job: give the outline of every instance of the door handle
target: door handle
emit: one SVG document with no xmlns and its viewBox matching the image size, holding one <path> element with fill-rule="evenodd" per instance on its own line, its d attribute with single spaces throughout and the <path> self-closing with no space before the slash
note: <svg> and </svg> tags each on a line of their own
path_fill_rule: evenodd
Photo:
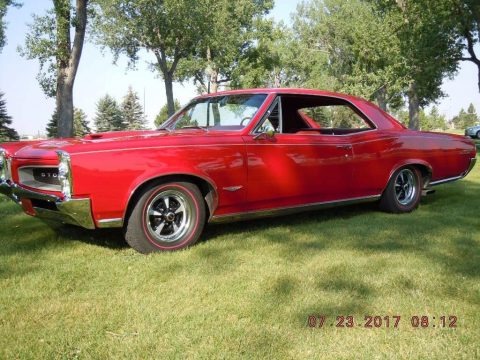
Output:
<svg viewBox="0 0 480 360">
<path fill-rule="evenodd" d="M 352 148 L 352 146 L 350 145 L 338 145 L 336 146 L 338 149 L 351 150 Z"/>
</svg>

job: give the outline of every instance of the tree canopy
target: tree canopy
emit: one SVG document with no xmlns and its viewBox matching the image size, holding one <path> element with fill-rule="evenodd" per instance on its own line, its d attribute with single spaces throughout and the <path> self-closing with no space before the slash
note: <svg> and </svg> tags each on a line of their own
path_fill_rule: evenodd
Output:
<svg viewBox="0 0 480 360">
<path fill-rule="evenodd" d="M 0 0 L 0 52 L 1 54 L 3 48 L 6 44 L 7 40 L 6 39 L 5 30 L 7 25 L 4 19 L 6 15 L 9 6 L 19 7 L 22 5 L 21 4 L 13 0 Z"/>
</svg>

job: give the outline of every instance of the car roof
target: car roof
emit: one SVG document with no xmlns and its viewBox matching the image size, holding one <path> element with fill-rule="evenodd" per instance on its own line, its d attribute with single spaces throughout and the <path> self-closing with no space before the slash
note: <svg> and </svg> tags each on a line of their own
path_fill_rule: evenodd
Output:
<svg viewBox="0 0 480 360">
<path fill-rule="evenodd" d="M 335 92 L 331 91 L 314 89 L 296 88 L 253 88 L 251 89 L 246 89 L 234 90 L 222 91 L 215 93 L 206 94 L 198 96 L 197 98 L 201 98 L 221 96 L 227 95 L 246 94 L 276 94 L 299 95 L 305 95 L 326 96 L 339 98 L 352 101 L 359 100 L 365 100 L 355 96 Z"/>
</svg>

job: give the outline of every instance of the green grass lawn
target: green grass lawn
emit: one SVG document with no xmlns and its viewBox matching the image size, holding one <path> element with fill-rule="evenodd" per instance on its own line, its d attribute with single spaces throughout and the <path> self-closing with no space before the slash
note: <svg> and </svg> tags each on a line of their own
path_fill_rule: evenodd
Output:
<svg viewBox="0 0 480 360">
<path fill-rule="evenodd" d="M 136 253 L 125 245 L 118 231 L 93 232 L 67 226 L 54 230 L 36 219 L 24 216 L 15 205 L 2 197 L 0 201 L 0 359 L 187 358 L 329 358 L 334 359 L 373 358 L 450 358 L 480 358 L 480 169 L 478 165 L 465 180 L 437 187 L 437 193 L 424 199 L 419 209 L 411 214 L 393 215 L 379 212 L 374 204 L 334 209 L 254 222 L 209 226 L 199 244 L 185 251 L 144 256 Z M 362 326 L 365 316 L 391 316 L 390 327 L 368 328 L 356 325 L 352 328 L 336 328 L 336 316 L 352 316 Z M 436 328 L 412 328 L 411 316 L 428 316 Z M 308 315 L 327 315 L 323 328 L 308 328 Z M 458 318 L 455 328 L 441 328 L 439 317 L 452 315 Z M 402 316 L 398 328 L 392 328 L 394 315 Z"/>
</svg>

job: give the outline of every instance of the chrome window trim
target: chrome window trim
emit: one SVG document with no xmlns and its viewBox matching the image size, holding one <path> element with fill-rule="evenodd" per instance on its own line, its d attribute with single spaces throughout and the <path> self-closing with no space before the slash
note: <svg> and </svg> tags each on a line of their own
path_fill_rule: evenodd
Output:
<svg viewBox="0 0 480 360">
<path fill-rule="evenodd" d="M 281 102 L 281 96 L 277 95 L 268 109 L 254 128 L 250 134 L 251 135 L 257 135 L 261 133 L 259 130 L 263 124 L 268 118 L 272 112 L 274 108 L 278 105 L 279 107 L 278 113 L 279 119 L 279 132 L 276 132 L 276 134 L 280 134 L 283 133 L 283 116 Z"/>
</svg>

